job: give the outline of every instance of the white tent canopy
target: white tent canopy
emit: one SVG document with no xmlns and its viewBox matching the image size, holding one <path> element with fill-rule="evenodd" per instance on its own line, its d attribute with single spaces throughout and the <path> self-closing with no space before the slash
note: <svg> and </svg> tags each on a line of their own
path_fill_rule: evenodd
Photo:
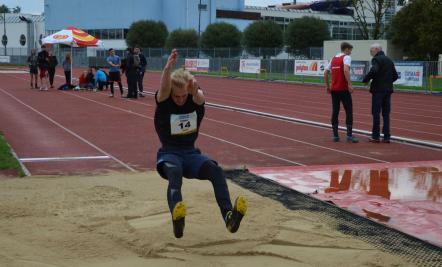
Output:
<svg viewBox="0 0 442 267">
<path fill-rule="evenodd" d="M 75 27 L 72 26 L 55 33 L 42 39 L 42 44 L 62 44 L 67 45 L 71 47 L 71 84 L 72 82 L 72 64 L 73 60 L 72 47 L 89 47 L 104 46 L 102 41 Z"/>
</svg>

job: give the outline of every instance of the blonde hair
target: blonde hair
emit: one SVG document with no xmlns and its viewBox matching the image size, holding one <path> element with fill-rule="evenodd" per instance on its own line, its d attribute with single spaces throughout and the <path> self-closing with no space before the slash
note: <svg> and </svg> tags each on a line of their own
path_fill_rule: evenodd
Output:
<svg viewBox="0 0 442 267">
<path fill-rule="evenodd" d="M 190 72 L 182 68 L 175 70 L 171 75 L 171 80 L 172 88 L 176 87 L 177 88 L 185 88 L 190 80 L 192 80 L 194 77 Z"/>
</svg>

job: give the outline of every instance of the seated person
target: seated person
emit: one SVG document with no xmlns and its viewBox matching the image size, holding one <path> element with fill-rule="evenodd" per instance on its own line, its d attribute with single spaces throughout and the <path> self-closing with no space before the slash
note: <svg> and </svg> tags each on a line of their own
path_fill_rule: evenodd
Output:
<svg viewBox="0 0 442 267">
<path fill-rule="evenodd" d="M 95 80 L 93 70 L 90 66 L 88 69 L 88 70 L 86 78 L 87 83 L 92 85 L 91 89 L 92 88 L 93 88 L 95 84 Z"/>
<path fill-rule="evenodd" d="M 83 89 L 89 89 L 89 90 L 93 89 L 95 84 L 95 80 L 93 74 L 92 68 L 88 68 L 88 70 L 83 72 L 79 79 L 79 87 Z"/>
<path fill-rule="evenodd" d="M 106 86 L 107 89 L 108 81 L 107 76 L 105 72 L 99 67 L 96 67 L 95 79 L 96 85 L 98 89 L 98 90 L 102 91 L 105 86 Z"/>
</svg>

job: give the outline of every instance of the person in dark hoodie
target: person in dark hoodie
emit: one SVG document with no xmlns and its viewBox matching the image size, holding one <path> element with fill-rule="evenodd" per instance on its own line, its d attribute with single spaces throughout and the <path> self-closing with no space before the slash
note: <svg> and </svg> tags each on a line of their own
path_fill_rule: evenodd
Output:
<svg viewBox="0 0 442 267">
<path fill-rule="evenodd" d="M 58 66 L 58 61 L 55 55 L 54 55 L 52 50 L 49 50 L 49 55 L 48 72 L 49 76 L 50 88 L 54 88 L 53 86 L 56 69 L 57 64 Z"/>
<path fill-rule="evenodd" d="M 376 43 L 370 47 L 370 53 L 373 57 L 371 63 L 372 67 L 368 73 L 364 78 L 362 82 L 367 83 L 371 80 L 370 91 L 372 95 L 372 110 L 373 122 L 372 135 L 369 141 L 375 143 L 380 143 L 380 114 L 382 111 L 383 123 L 383 138 L 382 142 L 386 143 L 390 143 L 390 136 L 391 138 L 390 128 L 391 96 L 393 92 L 393 83 L 398 79 L 398 75 L 392 60 L 385 55 L 380 44 Z"/>
<path fill-rule="evenodd" d="M 141 52 L 141 50 L 139 47 L 135 47 L 134 50 L 134 55 L 138 55 L 140 61 L 138 69 L 138 78 L 137 82 L 138 94 L 139 97 L 144 97 L 144 95 L 143 82 L 147 64 L 147 61 L 145 57 Z"/>
<path fill-rule="evenodd" d="M 139 55 L 135 54 L 132 48 L 128 48 L 127 51 L 128 53 L 125 62 L 125 64 L 124 68 L 127 79 L 128 89 L 128 93 L 127 98 L 130 98 L 137 99 L 138 94 L 137 89 L 137 85 L 139 73 L 138 74 L 140 63 L 140 59 Z"/>
</svg>

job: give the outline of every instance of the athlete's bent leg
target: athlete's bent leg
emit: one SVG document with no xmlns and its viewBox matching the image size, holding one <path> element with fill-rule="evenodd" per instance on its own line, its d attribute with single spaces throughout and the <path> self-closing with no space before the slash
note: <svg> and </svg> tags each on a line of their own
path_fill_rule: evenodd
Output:
<svg viewBox="0 0 442 267">
<path fill-rule="evenodd" d="M 232 233 L 234 233 L 238 231 L 241 221 L 247 210 L 247 202 L 245 198 L 240 196 L 236 199 L 235 204 L 233 208 L 231 203 L 228 189 L 226 181 L 223 170 L 211 160 L 207 160 L 202 166 L 200 170 L 199 179 L 207 179 L 211 181 L 213 185 L 216 199 L 226 224 L 227 229 Z"/>
<path fill-rule="evenodd" d="M 216 200 L 221 212 L 224 219 L 228 211 L 232 210 L 232 205 L 227 184 L 226 181 L 223 170 L 216 164 L 212 161 L 208 159 L 202 166 L 199 172 L 199 179 L 203 179 L 211 181 L 214 191 Z"/>
<path fill-rule="evenodd" d="M 176 238 L 182 238 L 185 224 L 186 207 L 182 200 L 181 188 L 182 186 L 182 167 L 172 163 L 165 162 L 162 167 L 163 172 L 169 182 L 167 193 L 167 198 L 170 211 L 171 211 L 172 217 L 174 234 Z"/>
</svg>

